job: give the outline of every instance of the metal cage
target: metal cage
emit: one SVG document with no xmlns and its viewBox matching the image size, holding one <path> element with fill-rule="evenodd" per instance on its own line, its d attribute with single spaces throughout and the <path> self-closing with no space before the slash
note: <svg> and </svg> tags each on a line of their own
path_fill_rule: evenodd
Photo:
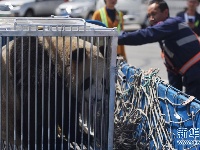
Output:
<svg viewBox="0 0 200 150">
<path fill-rule="evenodd" d="M 0 52 L 2 56 L 0 66 L 0 92 L 1 90 L 0 99 L 0 145 L 1 149 L 98 149 L 112 149 L 113 145 L 113 131 L 115 88 L 117 35 L 118 35 L 116 28 L 107 28 L 89 23 L 82 19 L 76 18 L 52 17 L 46 18 L 0 18 Z"/>
</svg>

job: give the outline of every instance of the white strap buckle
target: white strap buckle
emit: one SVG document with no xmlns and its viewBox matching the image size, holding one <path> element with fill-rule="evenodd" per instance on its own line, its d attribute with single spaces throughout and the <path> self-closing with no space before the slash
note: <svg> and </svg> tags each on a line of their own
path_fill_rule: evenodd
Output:
<svg viewBox="0 0 200 150">
<path fill-rule="evenodd" d="M 194 100 L 196 98 L 194 96 L 190 96 L 187 100 L 182 103 L 182 105 L 186 105 Z"/>
</svg>

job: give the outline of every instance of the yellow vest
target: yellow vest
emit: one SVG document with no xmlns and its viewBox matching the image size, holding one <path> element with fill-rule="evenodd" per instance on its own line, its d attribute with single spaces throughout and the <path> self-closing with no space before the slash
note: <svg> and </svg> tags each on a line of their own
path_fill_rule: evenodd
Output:
<svg viewBox="0 0 200 150">
<path fill-rule="evenodd" d="M 103 23 L 108 27 L 108 24 L 106 14 L 106 10 L 104 7 L 100 9 L 100 14 L 102 22 Z M 122 21 L 123 17 L 122 19 L 122 14 L 119 10 L 118 12 L 119 16 L 119 22 L 117 28 L 119 34 L 121 30 Z"/>
</svg>

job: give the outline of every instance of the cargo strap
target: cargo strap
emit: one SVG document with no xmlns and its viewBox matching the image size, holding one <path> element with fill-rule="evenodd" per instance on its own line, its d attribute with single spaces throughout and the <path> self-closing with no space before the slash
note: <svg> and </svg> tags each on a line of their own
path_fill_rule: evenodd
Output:
<svg viewBox="0 0 200 150">
<path fill-rule="evenodd" d="M 188 104 L 194 100 L 196 98 L 193 96 L 189 96 L 189 98 L 181 104 L 184 105 L 184 106 Z"/>
<path fill-rule="evenodd" d="M 179 72 L 180 71 L 176 68 L 174 66 L 171 61 L 166 54 L 162 51 L 161 54 L 162 59 L 165 60 L 164 63 L 168 71 L 175 73 L 173 74 L 178 74 Z"/>
<path fill-rule="evenodd" d="M 189 68 L 199 61 L 200 61 L 200 52 L 198 53 L 183 65 L 179 71 L 179 73 L 183 75 Z"/>
<path fill-rule="evenodd" d="M 188 61 L 179 69 L 175 68 L 170 60 L 166 55 L 164 56 L 167 63 L 170 67 L 171 68 L 167 67 L 170 71 L 172 69 L 175 74 L 176 72 L 182 75 L 184 75 L 187 70 L 199 61 L 200 61 L 200 52 L 198 53 Z"/>
<path fill-rule="evenodd" d="M 200 52 L 198 53 L 188 61 L 179 69 L 175 68 L 171 61 L 170 60 L 166 54 L 165 56 L 164 52 L 162 52 L 162 56 L 164 54 L 164 57 L 166 62 L 165 64 L 167 68 L 168 69 L 175 73 L 175 74 L 180 73 L 178 74 L 184 75 L 185 73 L 188 69 L 199 61 L 200 61 Z"/>
</svg>

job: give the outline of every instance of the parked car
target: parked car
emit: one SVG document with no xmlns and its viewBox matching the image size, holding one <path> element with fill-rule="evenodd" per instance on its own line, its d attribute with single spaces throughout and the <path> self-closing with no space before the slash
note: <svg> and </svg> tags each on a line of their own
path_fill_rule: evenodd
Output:
<svg viewBox="0 0 200 150">
<path fill-rule="evenodd" d="M 27 17 L 42 16 L 46 16 L 55 15 L 54 12 L 55 12 L 55 8 L 62 3 L 63 3 L 63 0 L 5 0 L 1 1 L 1 4 L 6 3 L 8 3 L 13 6 L 13 9 L 10 10 L 12 16 L 21 17 Z"/>
<path fill-rule="evenodd" d="M 6 2 L 6 4 L 4 1 L 0 1 L 0 17 L 6 17 L 11 16 L 11 9 L 13 9 L 13 7 L 10 3 Z"/>
<path fill-rule="evenodd" d="M 147 14 L 147 9 L 149 1 L 150 0 L 117 0 L 116 8 L 122 11 L 124 15 L 124 23 L 127 24 L 138 24 L 142 27 L 140 28 L 144 28 L 148 25 Z M 178 12 L 182 11 L 186 7 L 187 1 L 188 0 L 166 0 L 167 3 L 169 7 L 170 15 L 171 17 L 175 17 Z M 104 6 L 105 6 L 104 0 L 98 0 L 96 5 L 96 9 L 98 9 Z M 200 7 L 198 7 L 198 12 L 200 12 Z"/>
<path fill-rule="evenodd" d="M 60 16 L 69 16 L 75 18 L 91 19 L 92 16 L 96 8 L 96 0 L 71 0 L 65 3 L 63 3 L 57 7 L 55 11 L 55 15 Z"/>
</svg>

